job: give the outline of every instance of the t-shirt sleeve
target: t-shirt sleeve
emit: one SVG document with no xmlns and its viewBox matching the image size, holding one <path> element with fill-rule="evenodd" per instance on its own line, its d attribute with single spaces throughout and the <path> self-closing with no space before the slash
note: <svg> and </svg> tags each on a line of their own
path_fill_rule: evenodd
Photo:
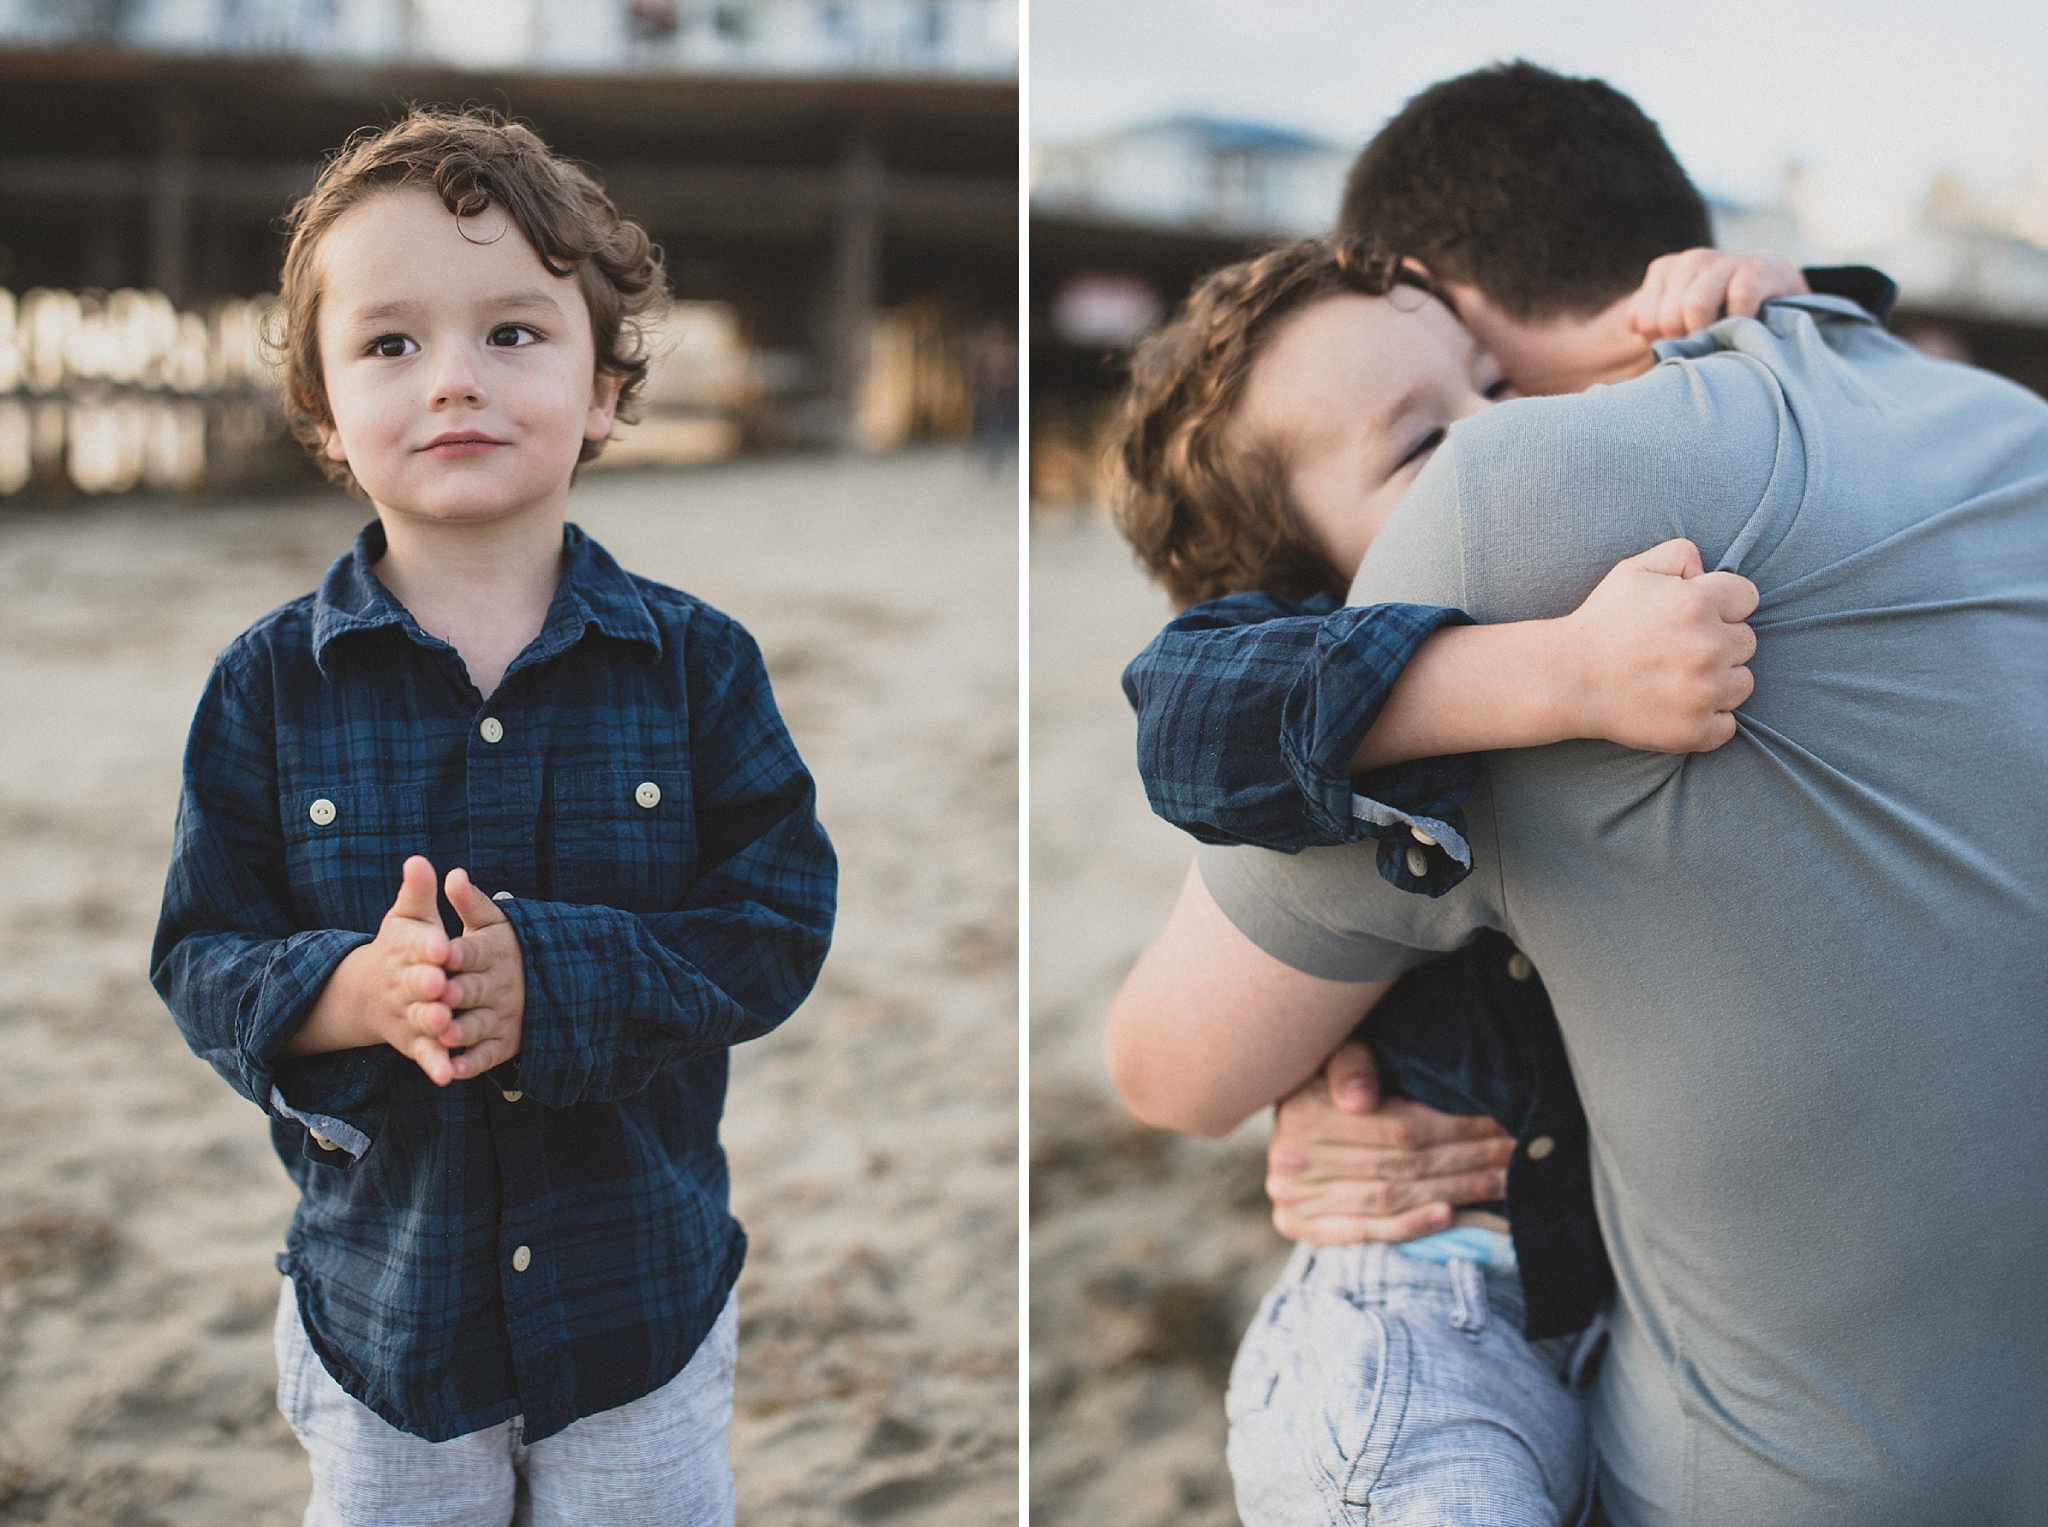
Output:
<svg viewBox="0 0 2048 1527">
<path fill-rule="evenodd" d="M 1351 591 L 1352 603 L 1409 603 L 1463 608 L 1481 622 L 1552 618 L 1572 611 L 1615 563 L 1678 535 L 1694 539 L 1707 566 L 1736 569 L 1765 558 L 1789 513 L 1775 500 L 1803 489 L 1803 457 L 1781 393 L 1762 366 L 1741 354 L 1717 353 L 1701 360 L 1662 365 L 1642 379 L 1572 397 L 1509 402 L 1456 427 L 1379 533 Z M 1451 893 L 1433 901 L 1404 895 L 1379 879 L 1370 853 L 1357 844 L 1286 856 L 1248 848 L 1207 848 L 1197 857 L 1205 886 L 1231 921 L 1265 952 L 1298 970 L 1335 981 L 1394 978 L 1429 953 L 1458 948 L 1483 926 L 1503 927 L 1504 900 L 1486 765 L 1467 807 L 1474 873 Z"/>
</svg>

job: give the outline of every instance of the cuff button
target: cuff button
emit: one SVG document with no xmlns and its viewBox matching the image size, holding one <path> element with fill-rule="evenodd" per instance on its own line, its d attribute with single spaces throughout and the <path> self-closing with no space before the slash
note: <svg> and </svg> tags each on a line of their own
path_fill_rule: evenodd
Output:
<svg viewBox="0 0 2048 1527">
<path fill-rule="evenodd" d="M 1426 877 L 1429 869 L 1429 861 L 1427 855 L 1420 846 L 1411 846 L 1406 850 L 1405 861 L 1406 867 L 1411 875 L 1418 879 Z"/>
</svg>

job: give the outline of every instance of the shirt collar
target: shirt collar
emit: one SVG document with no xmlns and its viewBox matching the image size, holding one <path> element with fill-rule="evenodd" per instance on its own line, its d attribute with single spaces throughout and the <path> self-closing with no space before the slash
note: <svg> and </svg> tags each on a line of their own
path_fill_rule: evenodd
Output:
<svg viewBox="0 0 2048 1527">
<path fill-rule="evenodd" d="M 563 527 L 568 561 L 538 638 L 514 667 L 549 659 L 575 644 L 590 627 L 618 639 L 642 642 L 658 657 L 662 649 L 661 632 L 636 585 L 614 559 L 575 523 Z M 387 543 L 382 523 L 373 520 L 360 531 L 353 548 L 330 566 L 314 596 L 311 631 L 314 660 L 325 671 L 324 653 L 332 642 L 343 635 L 397 626 L 422 645 L 446 645 L 423 631 L 375 574 L 373 564 L 385 554 Z"/>
</svg>

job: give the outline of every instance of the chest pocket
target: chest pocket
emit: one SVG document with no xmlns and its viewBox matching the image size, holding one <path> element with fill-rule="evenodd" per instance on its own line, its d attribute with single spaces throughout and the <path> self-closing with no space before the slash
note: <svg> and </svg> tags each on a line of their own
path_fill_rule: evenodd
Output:
<svg viewBox="0 0 2048 1527">
<path fill-rule="evenodd" d="M 293 903 L 301 926 L 375 932 L 398 892 L 404 859 L 428 849 L 423 793 L 415 787 L 333 786 L 288 790 L 280 801 Z"/>
<path fill-rule="evenodd" d="M 551 842 L 546 860 L 551 882 L 544 893 L 552 899 L 643 912 L 674 911 L 693 877 L 695 852 L 687 774 L 672 770 L 567 771 L 554 775 L 550 789 Z"/>
</svg>

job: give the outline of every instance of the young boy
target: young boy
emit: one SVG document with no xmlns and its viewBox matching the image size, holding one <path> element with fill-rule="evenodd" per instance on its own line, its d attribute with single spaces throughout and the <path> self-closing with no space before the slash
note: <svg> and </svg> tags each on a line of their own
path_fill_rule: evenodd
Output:
<svg viewBox="0 0 2048 1527">
<path fill-rule="evenodd" d="M 773 1029 L 810 991 L 830 939 L 836 867 L 754 644 L 735 623 L 684 594 L 629 575 L 564 516 L 572 479 L 629 411 L 645 372 L 634 321 L 664 294 L 659 254 L 589 178 L 524 129 L 483 113 L 421 112 L 350 141 L 295 210 L 282 285 L 286 399 L 293 426 L 331 476 L 371 500 L 377 516 L 313 592 L 255 623 L 219 658 L 194 720 L 152 977 L 194 1049 L 270 1116 L 274 1145 L 303 1195 L 280 1262 L 279 1401 L 312 1460 L 314 1523 L 549 1523 L 731 1522 L 728 1446 L 735 1333 L 731 1292 L 744 1252 L 717 1137 L 730 1046 Z"/>
</svg>

